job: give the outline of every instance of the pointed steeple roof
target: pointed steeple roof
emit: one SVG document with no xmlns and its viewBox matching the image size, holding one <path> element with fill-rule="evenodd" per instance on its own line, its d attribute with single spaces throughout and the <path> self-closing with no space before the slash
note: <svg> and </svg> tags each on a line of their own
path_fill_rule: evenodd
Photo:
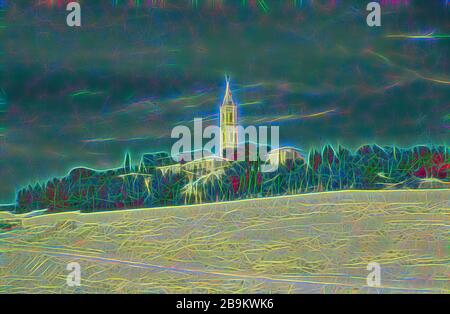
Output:
<svg viewBox="0 0 450 314">
<path fill-rule="evenodd" d="M 226 82 L 226 89 L 223 101 L 222 106 L 225 105 L 232 105 L 234 106 L 235 104 L 232 97 L 232 93 L 230 89 L 230 80 L 229 76 L 225 76 Z"/>
</svg>

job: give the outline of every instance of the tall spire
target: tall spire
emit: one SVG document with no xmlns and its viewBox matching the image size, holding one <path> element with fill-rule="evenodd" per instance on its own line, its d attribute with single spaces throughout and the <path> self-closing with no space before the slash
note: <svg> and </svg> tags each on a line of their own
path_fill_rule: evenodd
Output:
<svg viewBox="0 0 450 314">
<path fill-rule="evenodd" d="M 233 100 L 232 95 L 230 88 L 230 77 L 226 75 L 225 74 L 226 85 L 226 89 L 223 101 L 222 106 L 225 105 L 235 105 Z"/>
<path fill-rule="evenodd" d="M 220 155 L 232 159 L 234 158 L 237 147 L 238 136 L 237 121 L 238 118 L 237 113 L 237 107 L 233 101 L 232 94 L 230 88 L 230 78 L 227 76 L 225 76 L 226 82 L 226 88 L 222 105 L 220 109 L 220 128 L 221 132 L 220 139 Z"/>
</svg>

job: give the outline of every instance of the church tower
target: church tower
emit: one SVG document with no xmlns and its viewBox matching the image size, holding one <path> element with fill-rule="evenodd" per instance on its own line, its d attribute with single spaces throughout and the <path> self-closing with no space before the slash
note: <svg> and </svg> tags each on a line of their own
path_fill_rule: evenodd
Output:
<svg viewBox="0 0 450 314">
<path fill-rule="evenodd" d="M 226 89 L 224 97 L 222 104 L 220 108 L 220 153 L 222 157 L 227 157 L 230 159 L 234 159 L 237 149 L 238 143 L 237 118 L 237 107 L 233 100 L 232 95 L 230 88 L 230 79 L 226 76 Z"/>
</svg>

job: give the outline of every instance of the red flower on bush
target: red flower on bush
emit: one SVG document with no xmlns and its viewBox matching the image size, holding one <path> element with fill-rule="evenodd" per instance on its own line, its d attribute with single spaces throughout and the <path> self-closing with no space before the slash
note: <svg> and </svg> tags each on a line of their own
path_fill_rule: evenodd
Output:
<svg viewBox="0 0 450 314">
<path fill-rule="evenodd" d="M 443 179 L 448 177 L 450 173 L 450 164 L 444 164 L 446 165 L 441 166 L 438 171 L 438 177 L 439 179 Z"/>
<path fill-rule="evenodd" d="M 232 178 L 231 177 L 232 185 L 234 193 L 238 193 L 237 192 L 239 188 L 239 178 L 238 176 L 234 176 Z"/>
<path fill-rule="evenodd" d="M 414 173 L 415 176 L 421 178 L 426 178 L 427 176 L 427 171 L 423 165 L 420 169 L 415 172 Z"/>
<path fill-rule="evenodd" d="M 438 154 L 434 153 L 432 157 L 431 165 L 425 166 L 425 165 L 420 168 L 416 171 L 414 173 L 415 176 L 421 178 L 425 178 L 429 177 L 434 178 L 445 179 L 450 171 L 450 164 L 445 164 L 444 161 L 444 157 L 442 153 Z"/>
<path fill-rule="evenodd" d="M 315 155 L 314 158 L 314 171 L 317 171 L 318 167 L 322 162 L 322 159 L 320 155 Z"/>
</svg>

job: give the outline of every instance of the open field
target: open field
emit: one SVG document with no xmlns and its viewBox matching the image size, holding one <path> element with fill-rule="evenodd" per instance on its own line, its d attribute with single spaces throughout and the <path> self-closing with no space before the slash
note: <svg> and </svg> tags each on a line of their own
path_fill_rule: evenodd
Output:
<svg viewBox="0 0 450 314">
<path fill-rule="evenodd" d="M 324 193 L 214 204 L 90 214 L 66 213 L 27 218 L 0 212 L 0 222 L 14 221 L 15 228 L 0 230 L 0 293 L 305 293 L 404 293 L 450 293 L 449 262 L 450 190 L 417 190 L 413 191 L 356 191 Z M 77 261 L 82 267 L 82 286 L 73 288 L 66 285 L 66 264 Z M 366 287 L 367 265 L 370 261 L 381 264 L 381 288 Z"/>
</svg>

